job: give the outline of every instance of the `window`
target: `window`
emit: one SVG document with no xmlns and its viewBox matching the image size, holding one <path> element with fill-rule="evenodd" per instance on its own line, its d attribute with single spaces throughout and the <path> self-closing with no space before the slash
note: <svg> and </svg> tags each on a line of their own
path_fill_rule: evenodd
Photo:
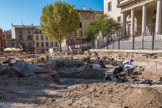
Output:
<svg viewBox="0 0 162 108">
<path fill-rule="evenodd" d="M 89 17 L 85 16 L 85 20 L 89 19 L 87 18 Z"/>
<path fill-rule="evenodd" d="M 80 40 L 80 44 L 82 44 L 82 40 Z"/>
<path fill-rule="evenodd" d="M 44 47 L 44 42 L 41 42 L 41 47 Z"/>
<path fill-rule="evenodd" d="M 39 42 L 37 42 L 36 45 L 37 48 L 39 48 Z"/>
<path fill-rule="evenodd" d="M 34 34 L 41 34 L 41 30 L 37 29 L 35 29 L 34 32 Z"/>
<path fill-rule="evenodd" d="M 77 31 L 76 32 L 75 30 L 74 35 L 77 36 Z"/>
<path fill-rule="evenodd" d="M 32 42 L 29 42 L 28 45 L 29 48 L 33 47 L 32 46 Z"/>
<path fill-rule="evenodd" d="M 30 29 L 29 31 L 28 29 L 28 33 L 31 33 Z"/>
<path fill-rule="evenodd" d="M 80 16 L 80 20 L 82 20 L 82 16 Z"/>
<path fill-rule="evenodd" d="M 71 35 L 71 33 L 68 33 L 69 38 Z"/>
<path fill-rule="evenodd" d="M 79 31 L 79 36 L 82 36 L 82 30 Z"/>
<path fill-rule="evenodd" d="M 19 33 L 22 33 L 22 30 L 20 28 Z"/>
<path fill-rule="evenodd" d="M 56 41 L 55 43 L 55 47 L 58 47 L 58 43 Z"/>
<path fill-rule="evenodd" d="M 49 45 L 47 41 L 46 43 L 46 47 L 49 47 Z"/>
<path fill-rule="evenodd" d="M 28 35 L 27 38 L 28 42 L 30 40 L 32 40 L 32 36 L 30 35 Z"/>
<path fill-rule="evenodd" d="M 44 40 L 44 38 L 42 34 L 41 36 L 41 40 Z"/>
<path fill-rule="evenodd" d="M 23 40 L 23 36 L 21 35 L 19 35 L 19 40 Z"/>
<path fill-rule="evenodd" d="M 48 37 L 46 37 L 46 40 L 48 40 Z"/>
<path fill-rule="evenodd" d="M 117 0 L 117 5 L 121 4 L 120 3 L 120 0 Z"/>
<path fill-rule="evenodd" d="M 39 40 L 39 36 L 37 34 L 36 36 L 36 40 Z"/>
<path fill-rule="evenodd" d="M 90 20 L 93 20 L 93 16 L 90 16 Z"/>
<path fill-rule="evenodd" d="M 51 47 L 53 47 L 53 42 L 51 42 Z"/>
<path fill-rule="evenodd" d="M 80 22 L 80 28 L 82 28 L 82 22 Z"/>
<path fill-rule="evenodd" d="M 108 11 L 111 11 L 112 9 L 112 2 L 109 2 L 108 5 Z"/>
<path fill-rule="evenodd" d="M 99 16 L 96 16 L 97 21 L 99 18 Z"/>
<path fill-rule="evenodd" d="M 155 9 L 154 12 L 155 15 L 157 13 Z"/>
<path fill-rule="evenodd" d="M 121 22 L 121 17 L 118 17 L 117 20 L 119 22 Z"/>
<path fill-rule="evenodd" d="M 71 45 L 71 40 L 68 40 L 68 44 Z"/>
</svg>

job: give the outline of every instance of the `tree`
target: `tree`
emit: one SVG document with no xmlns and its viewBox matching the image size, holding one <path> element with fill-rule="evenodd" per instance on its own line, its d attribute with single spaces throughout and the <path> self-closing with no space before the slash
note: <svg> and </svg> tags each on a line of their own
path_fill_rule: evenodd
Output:
<svg viewBox="0 0 162 108">
<path fill-rule="evenodd" d="M 119 32 L 120 26 L 120 24 L 112 18 L 108 17 L 110 16 L 104 15 L 98 20 L 95 20 L 90 22 L 87 30 L 86 30 L 85 34 L 87 41 L 91 41 L 96 39 L 99 34 L 100 30 L 102 33 L 103 37 L 106 37 L 107 41 L 107 50 L 108 48 L 108 42 L 109 38 L 111 38 L 113 34 L 115 34 L 118 30 Z"/>
<path fill-rule="evenodd" d="M 77 12 L 74 8 L 74 6 L 72 6 L 69 4 L 65 2 L 58 1 L 53 4 L 50 4 L 44 7 L 42 11 L 41 21 L 40 22 L 42 33 L 47 36 L 50 40 L 55 41 L 57 41 L 59 44 L 59 50 L 62 51 L 61 42 L 62 44 L 63 39 L 65 39 L 68 34 L 73 32 L 78 28 L 80 23 L 79 16 Z"/>
<path fill-rule="evenodd" d="M 107 41 L 107 50 L 108 48 L 109 37 L 110 39 L 114 33 L 115 34 L 118 30 L 119 32 L 120 26 L 120 24 L 112 18 L 106 15 L 104 15 L 104 17 L 103 15 L 99 21 L 101 24 L 101 30 L 103 37 L 106 37 Z"/>
<path fill-rule="evenodd" d="M 94 21 L 90 21 L 88 25 L 88 28 L 85 32 L 86 40 L 89 42 L 94 40 L 98 38 L 96 37 L 100 34 L 99 33 L 101 26 L 100 22 L 97 20 L 92 20 Z"/>
</svg>

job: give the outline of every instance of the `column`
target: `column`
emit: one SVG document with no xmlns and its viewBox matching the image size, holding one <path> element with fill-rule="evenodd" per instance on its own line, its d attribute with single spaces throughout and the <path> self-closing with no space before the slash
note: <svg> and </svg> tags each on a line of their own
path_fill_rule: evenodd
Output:
<svg viewBox="0 0 162 108">
<path fill-rule="evenodd" d="M 147 10 L 146 5 L 143 5 L 142 16 L 142 36 L 145 36 L 146 34 L 146 26 L 147 18 L 146 20 L 147 14 L 146 8 Z"/>
<path fill-rule="evenodd" d="M 158 0 L 157 2 L 157 6 L 156 19 L 156 27 L 155 32 L 156 34 L 160 34 L 161 32 L 161 2 L 162 4 L 161 0 Z"/>
<path fill-rule="evenodd" d="M 134 36 L 134 9 L 132 9 L 131 12 L 131 36 Z"/>
<path fill-rule="evenodd" d="M 121 25 L 122 29 L 121 27 L 122 31 L 121 29 L 122 35 L 122 37 L 125 37 L 126 35 L 126 15 L 123 11 L 121 18 Z"/>
</svg>

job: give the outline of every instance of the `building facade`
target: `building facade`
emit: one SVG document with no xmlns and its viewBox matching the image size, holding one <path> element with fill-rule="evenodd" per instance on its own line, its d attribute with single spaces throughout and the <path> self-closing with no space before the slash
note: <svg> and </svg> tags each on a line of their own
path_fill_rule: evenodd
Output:
<svg viewBox="0 0 162 108">
<path fill-rule="evenodd" d="M 11 34 L 11 30 L 6 30 L 8 31 L 4 31 L 4 48 L 13 47 L 15 47 L 15 39 L 12 39 Z"/>
<path fill-rule="evenodd" d="M 2 52 L 4 48 L 4 44 L 3 35 L 3 29 L 0 28 L 0 52 Z"/>
<path fill-rule="evenodd" d="M 113 16 L 112 13 L 116 13 L 121 16 L 120 20 L 122 28 L 122 35 L 125 36 L 150 36 L 154 33 L 157 35 L 161 35 L 162 33 L 162 21 L 161 17 L 162 13 L 162 0 L 119 0 L 104 0 L 104 6 L 105 13 L 109 15 L 114 17 L 114 19 L 116 19 L 120 16 Z M 108 10 L 110 11 L 105 11 Z M 112 6 L 112 10 L 111 8 Z M 118 14 L 119 13 L 121 14 Z"/>
<path fill-rule="evenodd" d="M 92 20 L 96 20 L 100 18 L 103 14 L 103 11 L 93 11 L 91 8 L 88 10 L 87 11 L 85 7 L 82 9 L 81 10 L 77 9 L 75 10 L 78 12 L 80 19 L 80 28 L 76 30 L 76 31 L 71 34 L 68 35 L 67 41 L 67 45 L 72 47 L 73 48 L 81 48 L 85 46 L 86 44 L 87 46 L 86 39 L 84 33 L 87 29 L 88 27 L 88 22 L 90 22 Z"/>
<path fill-rule="evenodd" d="M 42 34 L 39 26 L 35 26 L 31 25 L 33 26 L 21 25 L 12 25 L 12 39 L 15 39 L 16 41 L 16 47 L 22 48 L 24 50 L 29 53 L 44 53 L 49 50 L 49 48 L 53 47 L 57 47 L 58 46 L 57 42 L 50 41 L 46 36 Z"/>
</svg>

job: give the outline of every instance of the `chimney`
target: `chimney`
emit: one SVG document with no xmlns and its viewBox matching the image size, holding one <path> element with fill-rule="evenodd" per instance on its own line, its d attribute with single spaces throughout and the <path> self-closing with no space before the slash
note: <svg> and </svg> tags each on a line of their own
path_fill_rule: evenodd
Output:
<svg viewBox="0 0 162 108">
<path fill-rule="evenodd" d="M 83 10 L 86 10 L 86 7 L 84 5 Z"/>
<path fill-rule="evenodd" d="M 76 9 L 76 6 L 74 4 L 74 9 Z"/>
<path fill-rule="evenodd" d="M 92 8 L 89 8 L 90 11 L 92 11 Z"/>
</svg>

